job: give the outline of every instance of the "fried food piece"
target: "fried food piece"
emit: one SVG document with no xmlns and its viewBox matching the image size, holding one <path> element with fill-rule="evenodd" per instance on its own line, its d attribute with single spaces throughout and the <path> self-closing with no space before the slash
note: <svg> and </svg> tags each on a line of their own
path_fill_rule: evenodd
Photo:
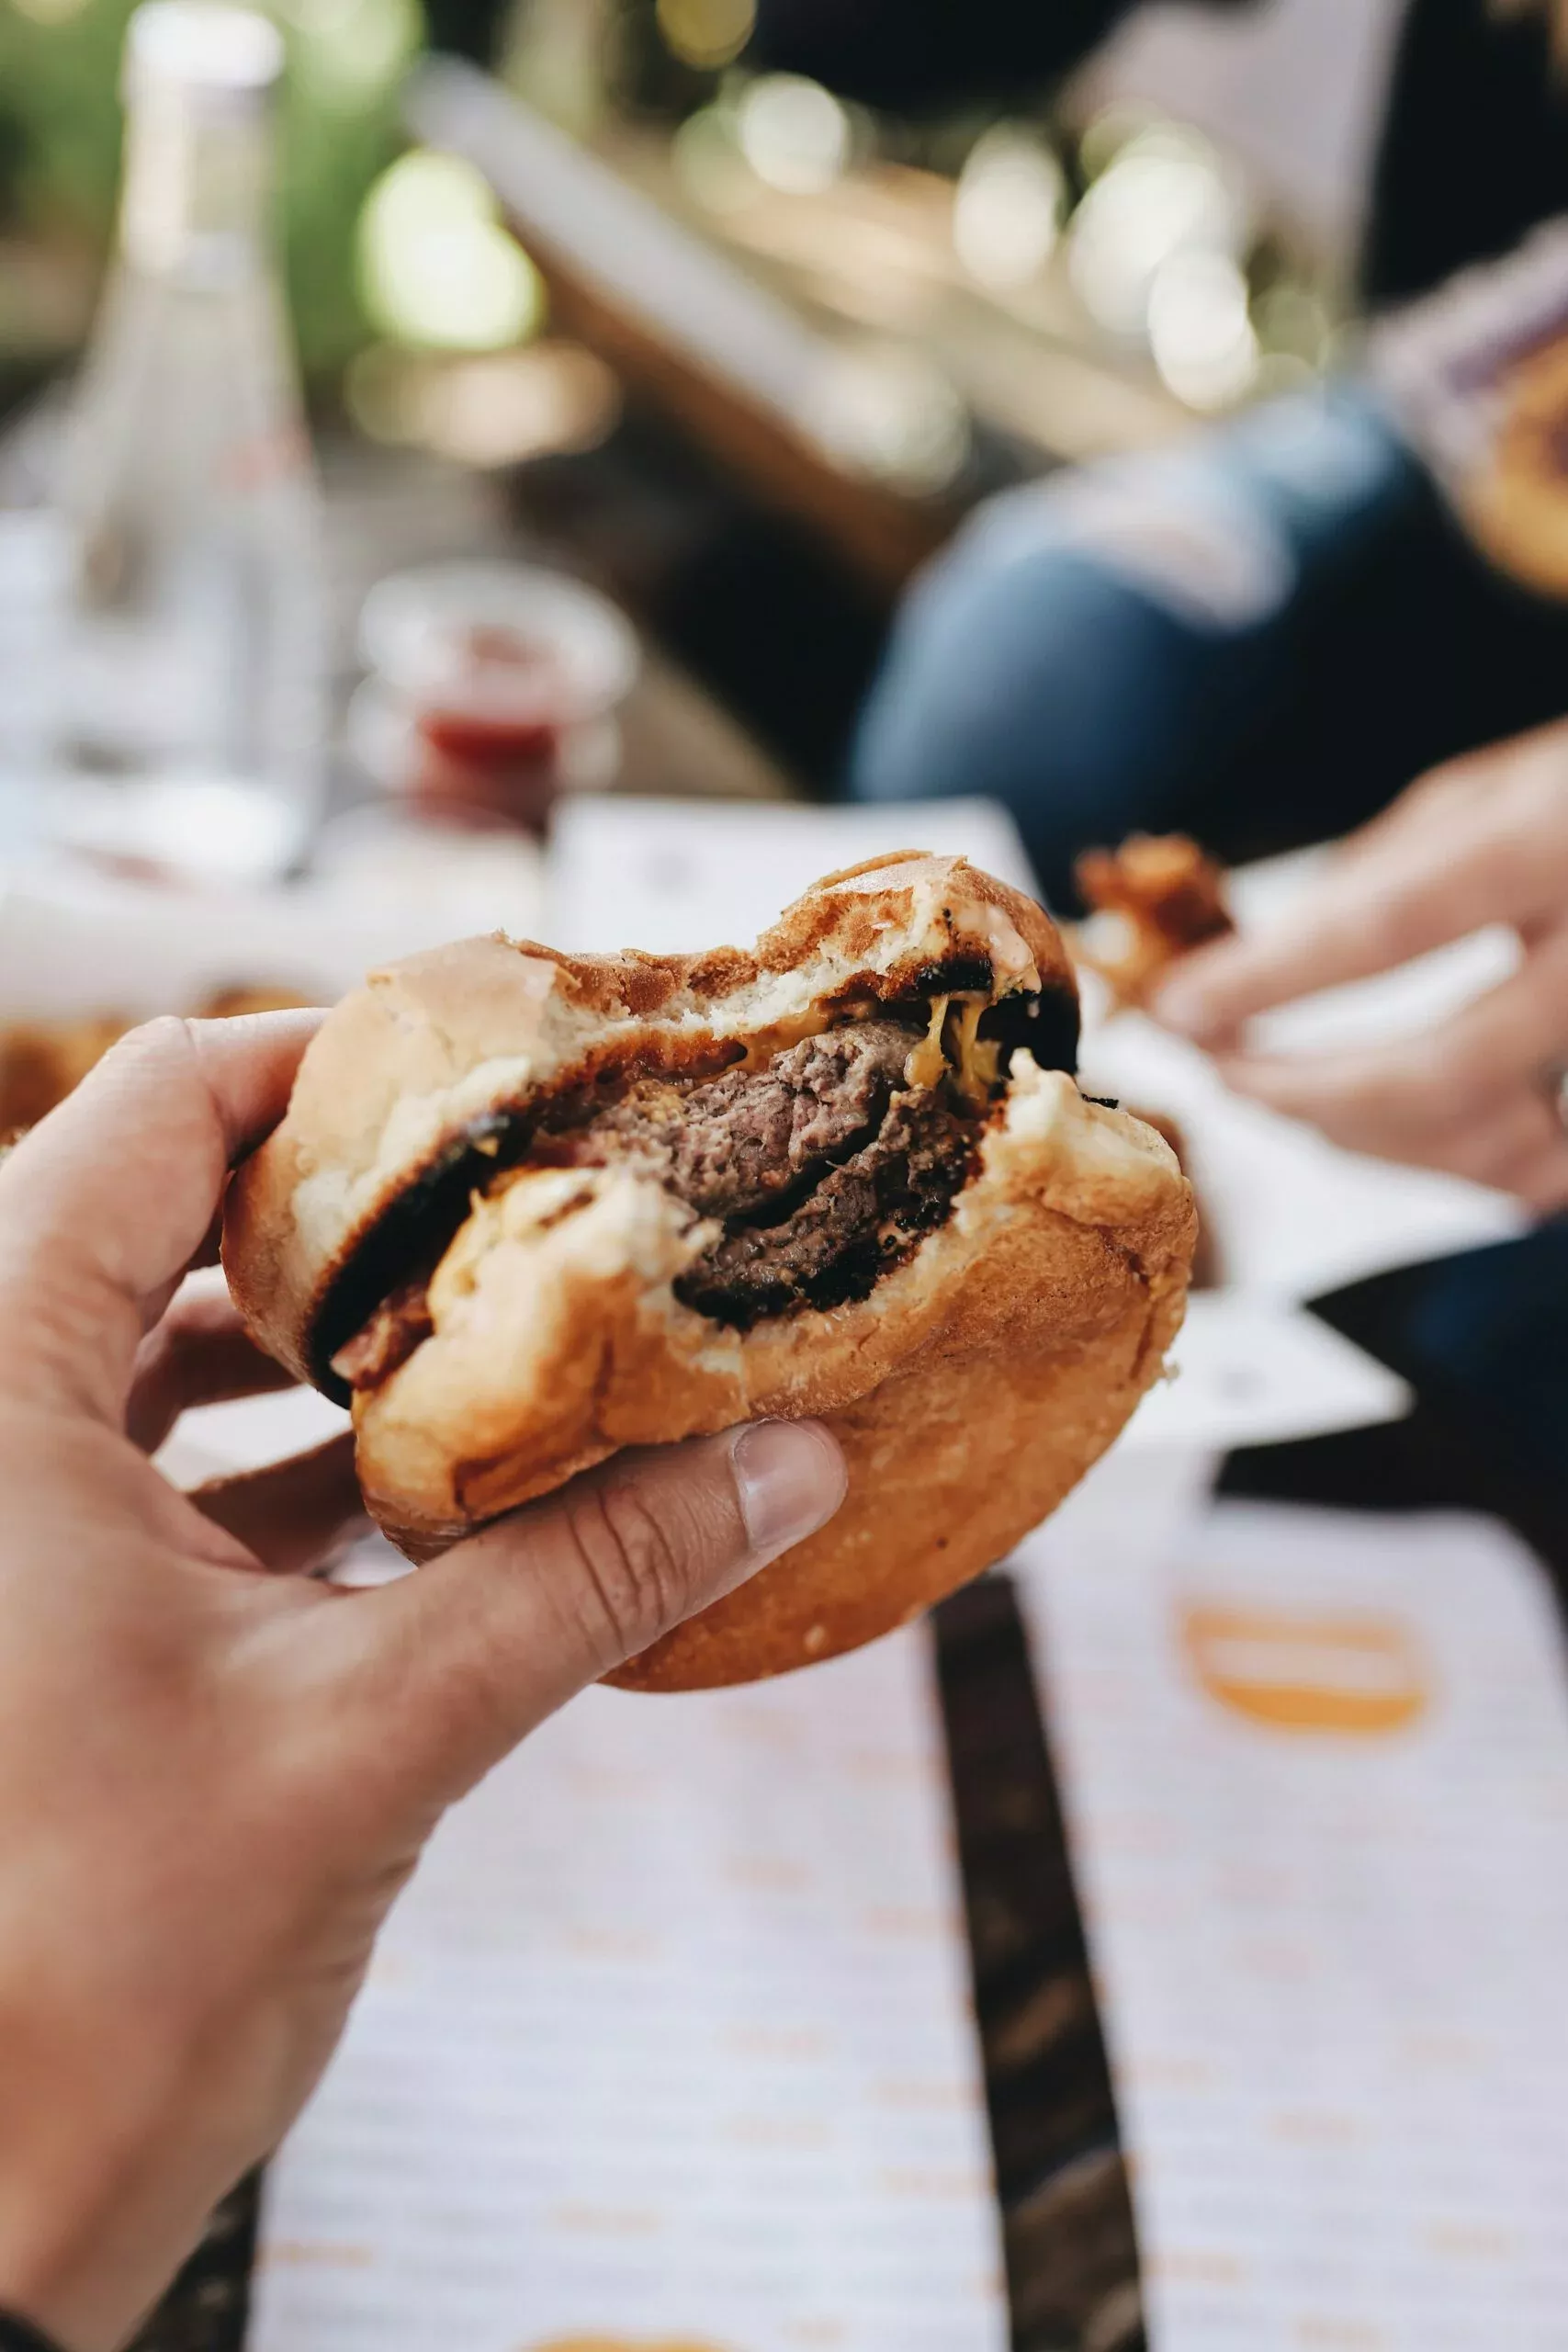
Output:
<svg viewBox="0 0 1568 2352">
<path fill-rule="evenodd" d="M 273 986 L 254 984 L 232 986 L 214 991 L 200 1007 L 197 1018 L 225 1019 L 252 1014 L 300 1009 L 308 1001 L 294 991 Z"/>
<path fill-rule="evenodd" d="M 111 1046 L 135 1024 L 120 1014 L 61 1020 L 27 1020 L 0 1023 L 0 1136 L 14 1140 L 64 1099 Z M 269 985 L 233 986 L 212 993 L 198 1009 L 197 1018 L 226 1018 L 243 1013 L 296 1009 L 303 1001 L 296 993 Z"/>
<path fill-rule="evenodd" d="M 35 1124 L 68 1094 L 130 1025 L 118 1016 L 62 1022 L 28 1021 L 0 1025 L 0 1131 L 22 1130 Z"/>
<path fill-rule="evenodd" d="M 1232 921 L 1224 902 L 1222 868 L 1188 837 L 1133 835 L 1117 851 L 1088 850 L 1076 862 L 1075 877 L 1082 899 L 1098 914 L 1118 919 L 1125 938 L 1114 953 L 1107 954 L 1092 937 L 1093 924 L 1078 927 L 1072 942 L 1076 959 L 1108 982 L 1119 1009 L 1142 1004 L 1155 982 L 1183 955 L 1232 931 Z"/>
</svg>

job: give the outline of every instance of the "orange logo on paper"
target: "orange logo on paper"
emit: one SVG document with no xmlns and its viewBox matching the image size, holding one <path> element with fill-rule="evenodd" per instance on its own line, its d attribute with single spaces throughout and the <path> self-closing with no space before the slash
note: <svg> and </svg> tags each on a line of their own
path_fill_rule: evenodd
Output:
<svg viewBox="0 0 1568 2352">
<path fill-rule="evenodd" d="M 1365 1614 L 1313 1614 L 1195 1602 L 1185 1605 L 1179 1615 L 1182 1650 L 1202 1687 L 1222 1704 L 1259 1723 L 1292 1731 L 1384 1735 L 1400 1731 L 1420 1716 L 1431 1697 L 1421 1653 L 1413 1633 L 1395 1619 Z"/>
<path fill-rule="evenodd" d="M 529 2348 L 529 2352 L 721 2352 L 721 2348 L 709 2342 L 689 2338 L 635 2341 L 618 2336 L 592 2335 L 552 2339 Z"/>
</svg>

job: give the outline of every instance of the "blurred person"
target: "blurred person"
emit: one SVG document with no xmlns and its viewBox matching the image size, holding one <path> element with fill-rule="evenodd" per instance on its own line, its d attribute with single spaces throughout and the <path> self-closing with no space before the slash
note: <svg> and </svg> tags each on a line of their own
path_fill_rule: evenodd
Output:
<svg viewBox="0 0 1568 2352">
<path fill-rule="evenodd" d="M 356 1522 L 348 1441 L 187 1498 L 148 1458 L 186 1407 L 282 1385 L 287 1376 L 252 1349 L 226 1300 L 176 1293 L 211 1229 L 230 1165 L 278 1118 L 315 1015 L 270 1015 L 224 1023 L 161 1022 L 126 1040 L 0 1167 L 0 2344 L 111 2352 L 171 2278 L 218 2199 L 278 2141 L 315 2084 L 340 2034 L 384 1916 L 444 1811 L 566 1700 L 831 1517 L 844 1493 L 841 1457 L 821 1425 L 768 1423 L 615 1463 L 461 1544 L 418 1574 L 369 1591 L 343 1591 L 305 1573 Z"/>
<path fill-rule="evenodd" d="M 1568 705 L 1568 566 L 1545 578 L 1536 548 L 1513 571 L 1477 546 L 1412 414 L 1366 368 L 1314 391 L 1263 405 L 1168 451 L 1102 463 L 1005 494 L 979 512 L 912 587 L 864 709 L 849 763 L 851 794 L 874 802 L 984 793 L 1011 808 L 1054 906 L 1077 910 L 1072 865 L 1080 850 L 1141 831 L 1188 831 L 1229 862 L 1335 836 L 1371 819 L 1423 772 L 1558 717 Z M 1371 192 L 1358 283 L 1375 344 L 1409 304 L 1417 314 L 1478 308 L 1483 316 L 1473 397 L 1486 399 L 1511 329 L 1484 288 L 1541 221 L 1568 211 L 1568 6 L 1563 0 L 1411 0 L 1399 37 Z M 959 33 L 941 0 L 759 0 L 759 55 L 869 100 L 904 107 L 1005 99 L 1072 66 L 1133 8 L 1128 0 L 974 0 Z M 1568 1366 L 1560 1341 L 1568 1296 L 1568 1226 L 1551 1221 L 1528 1238 L 1422 1271 L 1389 1345 L 1416 1383 L 1489 1415 L 1520 1469 L 1568 1491 L 1560 1432 L 1568 1418 Z M 1436 1134 L 1433 1102 L 1399 1085 L 1348 1114 L 1333 1071 L 1302 1074 L 1229 1062 L 1235 1081 L 1364 1149 L 1456 1165 L 1544 1210 L 1561 1209 L 1551 1055 L 1476 1136 L 1461 1115 Z M 1405 856 L 1419 877 L 1429 811 L 1451 798 L 1451 778 L 1414 794 L 1364 872 L 1393 893 Z M 1496 791 L 1498 825 L 1524 824 L 1506 779 L 1546 755 L 1518 746 L 1462 771 L 1477 810 Z M 1537 286 L 1517 351 L 1557 366 L 1568 339 L 1568 272 L 1547 328 Z M 1545 513 L 1568 462 L 1568 418 L 1537 437 L 1542 475 L 1524 491 Z M 1522 988 L 1551 981 L 1556 966 L 1531 954 Z"/>
<path fill-rule="evenodd" d="M 1256 933 L 1238 933 L 1183 957 L 1155 1000 L 1155 1015 L 1213 1053 L 1230 1085 L 1270 1107 L 1307 1121 L 1342 1147 L 1459 1175 L 1508 1193 L 1542 1214 L 1568 1207 L 1568 719 L 1459 760 L 1415 783 L 1382 814 L 1339 846 L 1309 892 Z M 1510 927 L 1521 944 L 1517 970 L 1423 1035 L 1358 1048 L 1309 1054 L 1267 1054 L 1248 1039 L 1253 1017 L 1317 991 L 1389 970 L 1495 923 Z"/>
<path fill-rule="evenodd" d="M 1495 1417 L 1518 1457 L 1560 1487 L 1568 1387 L 1562 1311 L 1568 1292 L 1568 720 L 1450 763 L 1419 780 L 1337 851 L 1311 891 L 1258 933 L 1239 933 L 1184 958 L 1151 1006 L 1156 1017 L 1212 1052 L 1230 1086 L 1274 1110 L 1308 1122 L 1340 1146 L 1493 1185 L 1551 1218 L 1522 1242 L 1465 1252 L 1421 1272 L 1407 1304 L 1403 1342 L 1414 1368 Z M 1374 1046 L 1309 1054 L 1267 1053 L 1247 1034 L 1254 1017 L 1316 991 L 1388 970 L 1493 923 L 1509 926 L 1519 939 L 1518 967 L 1510 976 L 1426 1033 Z"/>
<path fill-rule="evenodd" d="M 1107 462 L 1005 494 L 979 513 L 916 584 L 899 618 L 851 755 L 851 792 L 874 801 L 982 792 L 1010 806 L 1052 904 L 1073 911 L 1075 854 L 1134 830 L 1189 829 L 1229 861 L 1297 844 L 1359 822 L 1421 770 L 1455 752 L 1552 717 L 1563 707 L 1568 606 L 1514 583 L 1476 553 L 1396 418 L 1371 386 L 1352 379 L 1259 408 L 1168 451 Z M 1427 291 L 1465 266 L 1505 253 L 1568 198 L 1568 7 L 1562 0 L 1412 0 L 1397 49 L 1358 274 L 1363 303 L 1374 311 Z M 1005 97 L 1066 71 L 1134 9 L 1130 0 L 976 0 L 958 36 L 941 0 L 759 0 L 758 55 L 814 73 L 850 94 L 907 107 Z"/>
</svg>

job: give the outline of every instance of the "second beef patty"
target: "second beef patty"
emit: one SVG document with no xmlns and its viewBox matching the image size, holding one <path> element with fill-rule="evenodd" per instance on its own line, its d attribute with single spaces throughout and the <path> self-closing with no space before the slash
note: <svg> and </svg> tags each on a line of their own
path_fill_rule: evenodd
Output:
<svg viewBox="0 0 1568 2352">
<path fill-rule="evenodd" d="M 726 1231 L 676 1283 L 678 1296 L 710 1317 L 739 1329 L 801 1306 L 826 1307 L 867 1295 L 880 1272 L 942 1219 L 971 1170 L 977 1124 L 951 1104 L 944 1091 L 908 1086 L 903 1071 L 923 1028 L 877 1019 L 847 1024 L 781 1052 L 762 1072 L 735 1071 L 692 1088 L 647 1080 L 562 1141 L 571 1165 L 639 1162 L 703 1216 L 722 1220 Z"/>
</svg>

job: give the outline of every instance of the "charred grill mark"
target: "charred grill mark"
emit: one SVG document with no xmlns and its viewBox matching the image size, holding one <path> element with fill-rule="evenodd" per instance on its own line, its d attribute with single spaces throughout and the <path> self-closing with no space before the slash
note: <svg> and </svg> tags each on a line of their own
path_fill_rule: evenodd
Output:
<svg viewBox="0 0 1568 2352">
<path fill-rule="evenodd" d="M 498 1111 L 477 1120 L 446 1146 L 387 1207 L 330 1283 L 318 1310 L 311 1336 L 312 1369 L 319 1385 L 335 1403 L 348 1404 L 350 1386 L 333 1369 L 333 1362 L 389 1296 L 412 1280 L 427 1279 L 468 1211 L 471 1195 L 524 1156 L 529 1140 L 522 1121 Z"/>
<path fill-rule="evenodd" d="M 1043 1070 L 1057 1069 L 1077 1076 L 1079 1035 L 1079 1009 L 1075 992 L 1063 987 L 1050 987 L 1036 994 L 1017 994 L 1003 998 L 987 1008 L 977 1027 L 980 1039 L 996 1041 L 1002 1048 L 1001 1061 L 1004 1072 L 1014 1050 L 1027 1049 Z"/>
<path fill-rule="evenodd" d="M 939 994 L 990 995 L 995 984 L 994 968 L 988 957 L 957 956 L 921 967 L 911 978 L 907 985 L 912 996 L 928 998 Z"/>
<path fill-rule="evenodd" d="M 426 1281 L 468 1214 L 473 1195 L 528 1157 L 547 1119 L 556 1127 L 586 1123 L 637 1075 L 671 1075 L 697 1079 L 716 1074 L 744 1057 L 744 1046 L 728 1044 L 682 1056 L 656 1045 L 648 1051 L 604 1056 L 569 1087 L 537 1106 L 493 1109 L 472 1121 L 446 1145 L 385 1208 L 329 1286 L 318 1312 L 311 1340 L 312 1369 L 323 1392 L 340 1405 L 349 1402 L 350 1389 L 332 1369 L 333 1362 L 384 1300 L 411 1279 Z"/>
</svg>

